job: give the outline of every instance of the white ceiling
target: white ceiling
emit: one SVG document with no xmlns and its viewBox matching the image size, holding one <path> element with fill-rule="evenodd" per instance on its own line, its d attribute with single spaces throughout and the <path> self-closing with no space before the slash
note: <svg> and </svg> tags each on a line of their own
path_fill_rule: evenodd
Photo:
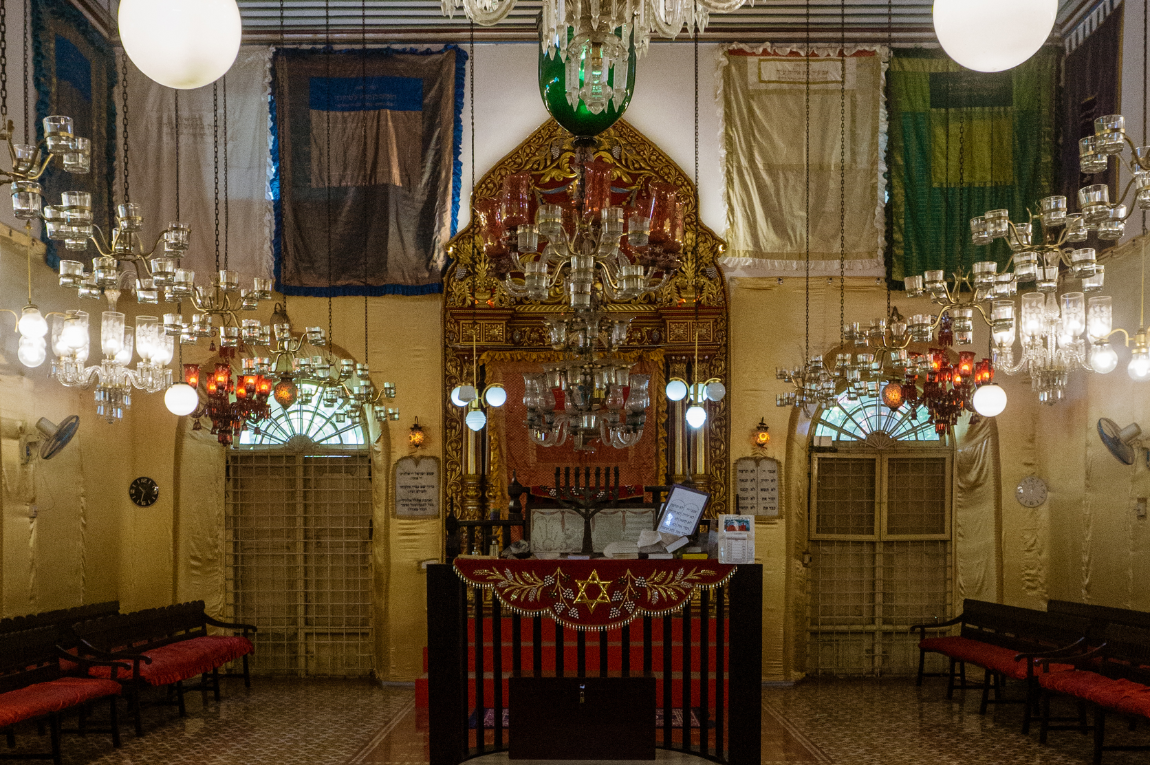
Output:
<svg viewBox="0 0 1150 765">
<path fill-rule="evenodd" d="M 327 35 L 338 42 L 360 39 L 364 14 L 370 41 L 456 41 L 468 38 L 469 28 L 466 17 L 459 13 L 453 18 L 444 17 L 439 0 L 237 0 L 243 17 L 245 42 L 272 42 L 280 40 L 282 6 L 283 33 L 289 43 L 321 43 Z M 846 38 L 850 41 L 885 41 L 889 32 L 896 42 L 934 42 L 931 14 L 932 0 L 758 0 L 732 13 L 713 15 L 703 39 L 715 41 L 769 40 L 779 42 L 804 40 L 806 33 L 806 11 L 810 5 L 812 38 L 820 40 L 837 40 L 842 32 L 842 9 L 845 1 Z M 475 27 L 477 40 L 535 41 L 540 0 L 519 0 L 506 19 L 493 27 Z M 115 15 L 119 0 L 72 0 L 110 37 L 115 35 Z M 1058 31 L 1070 27 L 1098 0 L 1060 0 Z"/>
</svg>

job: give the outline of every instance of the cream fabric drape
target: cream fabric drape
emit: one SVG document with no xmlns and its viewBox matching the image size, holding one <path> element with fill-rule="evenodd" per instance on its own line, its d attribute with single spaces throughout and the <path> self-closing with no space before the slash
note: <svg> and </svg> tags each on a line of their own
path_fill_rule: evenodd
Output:
<svg viewBox="0 0 1150 765">
<path fill-rule="evenodd" d="M 225 563 L 224 556 L 226 468 L 226 451 L 207 429 L 193 431 L 190 418 L 182 418 L 176 430 L 175 483 L 174 561 L 175 565 L 173 602 L 179 603 L 200 599 L 204 600 L 207 613 L 218 618 L 225 616 Z"/>
<path fill-rule="evenodd" d="M 721 261 L 728 276 L 794 275 L 804 272 L 806 241 L 806 63 L 800 48 L 730 46 L 720 49 L 719 103 L 723 117 L 720 139 L 725 177 L 724 190 L 727 212 L 727 254 Z M 853 276 L 885 274 L 883 262 L 886 128 L 883 95 L 886 50 L 873 47 L 848 47 L 845 70 L 845 168 L 841 158 L 843 132 L 840 127 L 844 67 L 838 48 L 811 48 L 810 135 L 811 273 L 838 274 L 840 265 L 840 208 L 844 209 L 845 269 Z"/>
<path fill-rule="evenodd" d="M 239 271 L 242 286 L 250 288 L 251 277 L 273 277 L 271 242 L 273 220 L 269 189 L 270 156 L 269 139 L 270 47 L 245 46 L 226 76 L 227 113 L 227 186 L 224 177 L 225 146 L 223 113 L 225 80 L 218 81 L 219 118 L 216 127 L 219 135 L 220 241 L 221 268 L 227 243 L 229 269 Z M 155 83 L 129 63 L 129 152 L 132 201 L 142 205 L 146 246 L 175 218 L 175 91 Z M 180 221 L 191 226 L 191 248 L 182 260 L 182 266 L 197 271 L 197 281 L 205 284 L 215 268 L 215 249 L 213 85 L 180 92 Z M 226 212 L 223 202 L 225 194 L 231 200 Z M 122 146 L 118 162 L 123 168 Z"/>
<path fill-rule="evenodd" d="M 984 419 L 972 426 L 962 424 L 956 428 L 957 445 L 955 463 L 954 512 L 955 557 L 957 571 L 956 604 L 960 609 L 963 598 L 1002 602 L 1002 540 L 1001 471 L 996 420 Z"/>
</svg>

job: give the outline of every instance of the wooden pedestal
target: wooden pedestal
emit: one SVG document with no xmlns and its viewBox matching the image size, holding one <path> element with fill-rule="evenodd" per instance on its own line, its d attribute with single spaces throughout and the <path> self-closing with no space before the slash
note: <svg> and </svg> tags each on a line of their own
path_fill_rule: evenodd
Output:
<svg viewBox="0 0 1150 765">
<path fill-rule="evenodd" d="M 656 681 L 652 675 L 624 677 L 514 677 L 509 680 L 510 740 L 509 759 L 584 760 L 654 760 L 656 747 Z"/>
</svg>

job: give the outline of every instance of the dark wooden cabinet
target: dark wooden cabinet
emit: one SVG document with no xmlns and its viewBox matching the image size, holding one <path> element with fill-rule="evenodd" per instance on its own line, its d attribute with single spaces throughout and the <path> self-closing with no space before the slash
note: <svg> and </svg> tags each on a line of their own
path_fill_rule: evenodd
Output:
<svg viewBox="0 0 1150 765">
<path fill-rule="evenodd" d="M 509 682 L 510 736 L 509 759 L 590 760 L 654 760 L 656 755 L 656 681 L 652 675 L 625 677 L 512 677 Z"/>
</svg>

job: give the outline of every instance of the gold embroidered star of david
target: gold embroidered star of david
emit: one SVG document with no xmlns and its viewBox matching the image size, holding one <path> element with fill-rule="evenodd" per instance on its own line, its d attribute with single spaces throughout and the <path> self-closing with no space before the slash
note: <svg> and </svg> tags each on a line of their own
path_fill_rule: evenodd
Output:
<svg viewBox="0 0 1150 765">
<path fill-rule="evenodd" d="M 614 580 L 608 580 L 604 581 L 600 579 L 597 570 L 593 570 L 590 576 L 584 580 L 575 580 L 578 587 L 578 592 L 573 604 L 584 604 L 588 606 L 589 612 L 593 613 L 595 607 L 599 604 L 610 604 L 610 599 L 607 593 L 607 589 Z M 598 596 L 593 599 L 589 598 L 586 590 L 591 584 L 599 588 Z"/>
</svg>

